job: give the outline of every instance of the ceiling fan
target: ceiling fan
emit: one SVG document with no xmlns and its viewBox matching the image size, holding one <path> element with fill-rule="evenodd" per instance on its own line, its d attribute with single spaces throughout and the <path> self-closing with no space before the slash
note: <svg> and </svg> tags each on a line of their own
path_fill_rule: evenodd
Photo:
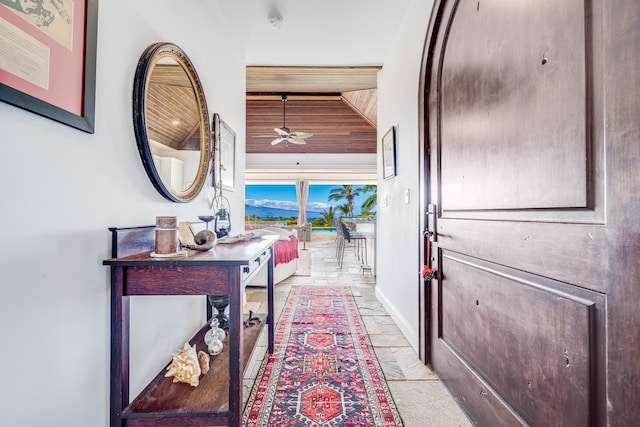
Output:
<svg viewBox="0 0 640 427">
<path fill-rule="evenodd" d="M 281 142 L 285 141 L 290 142 L 294 144 L 298 144 L 302 145 L 307 143 L 304 139 L 313 136 L 313 133 L 301 132 L 293 132 L 288 128 L 286 126 L 286 108 L 287 96 L 282 94 L 283 110 L 283 127 L 274 129 L 278 135 L 275 139 L 271 141 L 271 145 L 275 145 Z"/>
</svg>

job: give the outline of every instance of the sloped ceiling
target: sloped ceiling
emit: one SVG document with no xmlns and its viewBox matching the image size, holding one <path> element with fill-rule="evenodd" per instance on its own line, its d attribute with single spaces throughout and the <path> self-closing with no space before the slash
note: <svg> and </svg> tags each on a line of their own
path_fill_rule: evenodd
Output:
<svg viewBox="0 0 640 427">
<path fill-rule="evenodd" d="M 276 92 L 299 93 L 331 93 L 373 89 L 377 87 L 377 74 L 381 67 L 318 67 L 248 66 L 246 70 L 246 93 L 263 93 Z"/>
<path fill-rule="evenodd" d="M 200 118 L 197 100 L 191 82 L 181 66 L 157 64 L 150 76 L 146 97 L 146 122 L 149 139 L 177 150 L 200 150 Z"/>
<path fill-rule="evenodd" d="M 342 92 L 342 100 L 359 114 L 374 127 L 377 127 L 377 89 L 373 89 L 354 91 L 348 91 Z"/>
<path fill-rule="evenodd" d="M 367 119 L 372 129 L 376 129 L 376 107 L 366 105 L 374 105 L 378 71 L 387 56 L 398 29 L 402 27 L 411 0 L 368 0 L 364 2 L 337 0 L 310 1 L 290 0 L 255 0 L 250 8 L 242 1 L 206 2 L 206 6 L 224 18 L 225 23 L 244 48 L 243 56 L 247 65 L 247 93 L 252 94 L 329 94 L 343 96 L 344 103 Z M 264 170 L 266 175 L 276 173 L 264 162 L 267 157 L 271 164 L 277 165 L 277 173 L 291 168 L 292 174 L 279 177 L 300 177 L 303 169 L 326 171 L 335 179 L 341 161 L 348 162 L 340 179 L 349 178 L 350 174 L 361 174 L 365 164 L 359 161 L 366 159 L 369 177 L 376 182 L 376 154 L 291 154 L 292 159 L 285 154 L 246 153 L 247 180 L 251 180 L 255 172 Z M 348 87 L 338 86 L 349 80 L 343 73 L 337 78 L 327 77 L 353 70 L 365 71 L 367 83 Z M 282 126 L 281 108 L 274 106 L 272 123 L 262 128 L 249 131 L 256 135 L 275 134 L 273 128 Z M 245 140 L 248 145 L 261 144 L 263 148 L 253 147 L 254 151 L 270 150 L 270 138 L 255 139 L 249 133 Z M 375 138 L 372 134 L 369 144 L 371 152 L 375 152 Z M 351 100 L 359 91 L 368 91 L 357 100 Z M 273 16 L 281 18 L 277 26 L 273 24 Z M 315 136 L 308 139 L 307 148 L 314 143 Z M 310 116 L 305 124 L 312 126 Z M 305 86 L 300 85 L 300 79 L 307 82 Z M 316 175 L 307 175 L 314 180 Z M 249 119 L 247 126 L 252 127 Z"/>
<path fill-rule="evenodd" d="M 274 128 L 283 126 L 283 103 L 280 98 L 251 98 L 247 100 L 247 149 L 247 153 L 375 153 L 376 129 L 346 104 L 339 95 L 328 97 L 298 97 L 290 96 L 286 104 L 286 125 L 290 130 L 312 133 L 311 137 L 306 139 L 307 145 L 298 145 L 285 142 L 275 145 L 269 144 L 276 136 Z"/>
<path fill-rule="evenodd" d="M 376 97 L 377 73 L 381 67 L 247 67 L 247 80 L 246 131 L 247 153 L 302 153 L 317 154 L 376 153 Z M 270 143 L 276 136 L 274 128 L 283 126 L 284 112 L 281 98 L 283 94 L 287 94 L 286 113 L 286 126 L 292 130 L 313 133 L 305 145 L 281 143 L 272 147 Z"/>
</svg>

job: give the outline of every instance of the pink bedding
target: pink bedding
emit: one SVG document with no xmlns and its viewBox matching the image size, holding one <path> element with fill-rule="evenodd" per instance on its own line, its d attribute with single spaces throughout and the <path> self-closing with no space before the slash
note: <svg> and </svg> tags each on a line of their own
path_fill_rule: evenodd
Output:
<svg viewBox="0 0 640 427">
<path fill-rule="evenodd" d="M 299 257 L 298 250 L 298 241 L 297 236 L 293 235 L 289 236 L 289 240 L 279 240 L 275 242 L 274 249 L 274 266 L 290 262 L 290 261 Z"/>
</svg>

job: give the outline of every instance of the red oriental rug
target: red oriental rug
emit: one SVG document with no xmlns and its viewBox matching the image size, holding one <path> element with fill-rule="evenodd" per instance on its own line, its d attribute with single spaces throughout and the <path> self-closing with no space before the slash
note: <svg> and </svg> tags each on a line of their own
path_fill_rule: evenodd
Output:
<svg viewBox="0 0 640 427">
<path fill-rule="evenodd" d="M 246 427 L 270 427 L 293 426 L 324 427 L 353 426 L 402 426 L 402 422 L 391 396 L 354 301 L 349 287 L 293 286 L 276 331 L 276 352 L 264 360 L 245 409 L 242 423 Z"/>
</svg>

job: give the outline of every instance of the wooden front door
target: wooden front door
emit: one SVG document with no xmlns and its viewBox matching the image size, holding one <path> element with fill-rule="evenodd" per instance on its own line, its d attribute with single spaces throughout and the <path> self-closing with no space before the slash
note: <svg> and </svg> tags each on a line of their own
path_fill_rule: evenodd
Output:
<svg viewBox="0 0 640 427">
<path fill-rule="evenodd" d="M 436 0 L 427 39 L 423 69 L 423 93 L 426 199 L 436 207 L 430 221 L 435 240 L 431 251 L 438 276 L 425 287 L 429 325 L 427 337 L 431 365 L 475 424 L 488 426 L 517 425 L 562 426 L 640 426 L 640 111 L 640 3 L 636 0 L 548 0 L 526 1 L 474 0 Z"/>
</svg>

